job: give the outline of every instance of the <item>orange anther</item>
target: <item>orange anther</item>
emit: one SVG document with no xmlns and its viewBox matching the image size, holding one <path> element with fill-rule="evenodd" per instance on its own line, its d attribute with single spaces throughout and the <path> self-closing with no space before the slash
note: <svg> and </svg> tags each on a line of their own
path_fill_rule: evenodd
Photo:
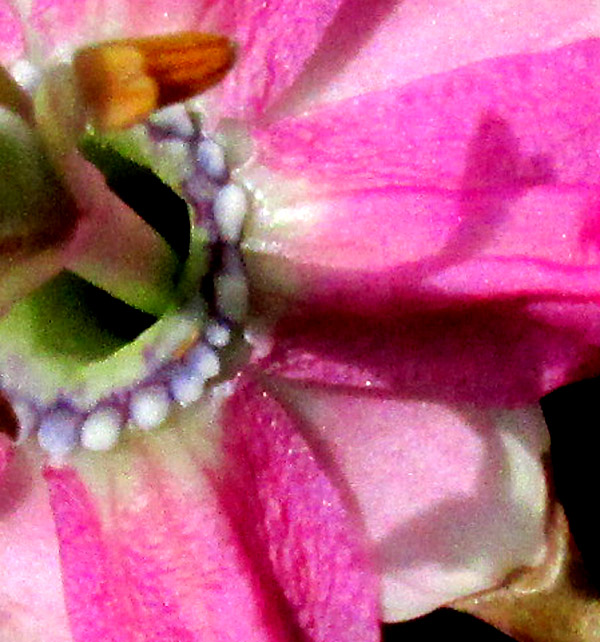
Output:
<svg viewBox="0 0 600 642">
<path fill-rule="evenodd" d="M 105 42 L 82 49 L 76 55 L 74 61 L 75 74 L 84 101 L 96 126 L 104 130 L 125 128 L 146 119 L 152 111 L 173 103 L 184 101 L 208 89 L 218 83 L 232 67 L 235 55 L 233 43 L 224 36 L 191 32 Z"/>
</svg>

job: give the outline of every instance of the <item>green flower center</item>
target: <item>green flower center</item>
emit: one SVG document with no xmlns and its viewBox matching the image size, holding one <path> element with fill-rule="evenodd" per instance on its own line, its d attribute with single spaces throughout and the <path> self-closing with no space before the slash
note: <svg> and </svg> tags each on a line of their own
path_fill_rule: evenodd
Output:
<svg viewBox="0 0 600 642">
<path fill-rule="evenodd" d="M 71 242 L 76 250 L 66 253 L 64 269 L 32 291 L 27 287 L 0 320 L 0 394 L 13 410 L 18 441 L 35 432 L 42 448 L 55 458 L 62 458 L 78 445 L 93 450 L 107 450 L 115 445 L 123 429 L 154 429 L 165 420 L 174 404 L 185 406 L 200 400 L 206 387 L 218 378 L 246 314 L 247 286 L 238 244 L 249 203 L 245 190 L 231 181 L 222 148 L 204 135 L 198 115 L 181 104 L 155 112 L 149 120 L 117 134 L 102 134 L 87 125 L 76 142 L 84 172 L 76 175 L 75 187 L 61 176 L 65 154 L 58 143 L 50 152 L 53 162 L 48 162 L 36 139 L 25 152 L 14 143 L 16 127 L 4 126 L 0 148 L 2 167 L 12 152 L 17 158 L 18 176 L 23 188 L 8 190 L 0 219 L 0 233 L 7 237 L 19 228 L 27 239 L 37 224 L 36 213 L 63 196 L 72 212 L 93 193 L 90 209 L 110 210 L 103 223 L 85 230 L 85 211 Z M 52 94 L 42 85 L 35 98 L 37 110 L 42 104 L 42 129 L 54 136 L 48 112 L 53 113 Z M 42 165 L 43 172 L 35 166 L 27 174 L 33 158 Z M 89 187 L 80 177 L 92 176 Z M 57 173 L 50 171 L 59 157 Z"/>
</svg>

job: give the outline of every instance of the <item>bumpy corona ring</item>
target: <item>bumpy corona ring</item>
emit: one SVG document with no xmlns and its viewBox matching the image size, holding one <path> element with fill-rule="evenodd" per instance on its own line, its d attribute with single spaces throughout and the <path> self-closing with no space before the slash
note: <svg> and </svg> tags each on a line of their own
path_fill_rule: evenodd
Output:
<svg viewBox="0 0 600 642">
<path fill-rule="evenodd" d="M 37 387 L 26 363 L 20 363 L 17 356 L 9 366 L 0 363 L 0 389 L 11 405 L 19 426 L 17 439 L 19 443 L 35 432 L 42 448 L 58 461 L 78 446 L 97 451 L 113 448 L 124 428 L 147 430 L 155 428 L 167 418 L 173 404 L 187 406 L 201 398 L 207 388 L 221 373 L 221 356 L 246 315 L 248 292 L 244 267 L 239 248 L 243 224 L 250 204 L 245 190 L 231 181 L 222 147 L 202 133 L 198 115 L 178 104 L 158 111 L 144 126 L 150 140 L 158 146 L 174 143 L 185 148 L 189 170 L 180 185 L 180 191 L 192 212 L 192 227 L 206 234 L 210 249 L 210 270 L 196 285 L 195 293 L 176 311 L 157 321 L 159 328 L 151 342 L 144 345 L 144 375 L 99 393 L 75 389 L 58 389 L 50 397 L 36 394 Z M 207 279 L 212 281 L 208 296 L 201 296 Z"/>
</svg>

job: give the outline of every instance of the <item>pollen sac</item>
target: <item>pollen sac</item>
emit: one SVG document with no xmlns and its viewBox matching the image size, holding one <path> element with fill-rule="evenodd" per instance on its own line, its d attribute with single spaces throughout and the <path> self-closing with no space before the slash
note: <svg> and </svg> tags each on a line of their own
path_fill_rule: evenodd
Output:
<svg viewBox="0 0 600 642">
<path fill-rule="evenodd" d="M 103 130 L 123 129 L 146 119 L 153 110 L 186 100 L 208 89 L 218 83 L 232 67 L 235 57 L 234 44 L 224 36 L 191 32 L 166 35 L 110 41 L 79 50 L 74 59 L 75 74 L 82 98 L 96 126 Z"/>
</svg>

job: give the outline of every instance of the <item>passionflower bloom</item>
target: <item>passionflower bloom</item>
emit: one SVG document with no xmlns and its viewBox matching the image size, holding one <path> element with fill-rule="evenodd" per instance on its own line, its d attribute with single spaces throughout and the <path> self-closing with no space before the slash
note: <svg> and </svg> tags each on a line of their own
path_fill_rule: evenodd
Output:
<svg viewBox="0 0 600 642">
<path fill-rule="evenodd" d="M 597 225 L 599 24 L 591 2 L 507 3 L 388 1 L 322 0 L 202 0 L 105 2 L 48 0 L 0 4 L 0 55 L 7 71 L 0 77 L 2 164 L 0 374 L 3 432 L 0 443 L 0 634 L 4 640 L 377 640 L 380 620 L 405 619 L 503 582 L 509 575 L 545 561 L 548 505 L 543 459 L 548 443 L 535 401 L 548 390 L 598 371 L 600 318 Z"/>
</svg>

